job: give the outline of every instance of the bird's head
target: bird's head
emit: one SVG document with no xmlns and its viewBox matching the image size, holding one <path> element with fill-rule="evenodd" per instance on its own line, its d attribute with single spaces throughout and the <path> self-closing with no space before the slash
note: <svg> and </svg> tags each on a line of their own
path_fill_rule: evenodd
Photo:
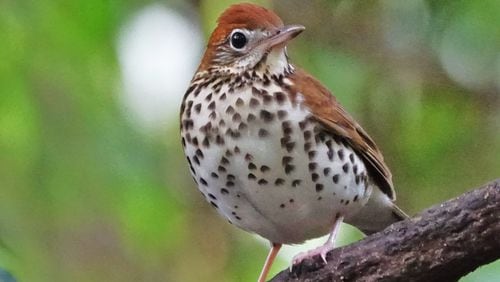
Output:
<svg viewBox="0 0 500 282">
<path fill-rule="evenodd" d="M 280 74 L 290 69 L 286 52 L 286 43 L 305 29 L 302 25 L 283 25 L 282 21 L 275 13 L 262 7 L 251 4 L 238 4 L 230 7 L 222 13 L 218 20 L 218 25 L 210 36 L 204 56 L 198 71 L 214 70 L 240 74 L 248 70 L 265 71 L 276 74 Z"/>
</svg>

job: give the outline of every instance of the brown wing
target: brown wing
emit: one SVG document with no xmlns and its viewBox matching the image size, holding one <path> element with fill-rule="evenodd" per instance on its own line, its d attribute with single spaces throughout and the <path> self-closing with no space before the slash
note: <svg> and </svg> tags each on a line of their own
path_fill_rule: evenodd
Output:
<svg viewBox="0 0 500 282">
<path fill-rule="evenodd" d="M 315 119 L 321 123 L 330 134 L 334 134 L 343 138 L 366 162 L 371 177 L 383 192 L 388 195 L 390 199 L 395 200 L 395 195 L 393 187 L 391 172 L 385 163 L 382 154 L 374 142 L 358 123 L 348 114 L 336 100 L 332 94 L 317 80 L 302 70 L 297 70 L 290 77 L 295 84 L 291 88 L 293 94 L 301 93 L 304 98 L 304 102 L 312 111 Z"/>
</svg>

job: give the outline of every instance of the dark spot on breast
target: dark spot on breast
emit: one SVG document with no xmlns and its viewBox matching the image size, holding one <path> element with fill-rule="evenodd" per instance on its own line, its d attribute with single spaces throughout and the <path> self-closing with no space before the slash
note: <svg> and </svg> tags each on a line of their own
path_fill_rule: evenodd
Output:
<svg viewBox="0 0 500 282">
<path fill-rule="evenodd" d="M 274 183 L 276 186 L 279 186 L 284 184 L 285 182 L 285 180 L 281 178 L 277 178 Z"/>
<path fill-rule="evenodd" d="M 225 133 L 225 134 L 230 136 L 235 139 L 239 138 L 241 135 L 241 133 L 239 131 L 231 129 L 232 128 L 228 128 Z"/>
<path fill-rule="evenodd" d="M 256 120 L 256 116 L 255 115 L 250 113 L 249 115 L 248 113 L 247 121 L 248 123 L 252 122 Z"/>
<path fill-rule="evenodd" d="M 260 167 L 260 171 L 264 173 L 270 170 L 270 167 L 266 166 L 267 165 L 263 165 Z"/>
<path fill-rule="evenodd" d="M 280 143 L 282 148 L 285 148 L 286 144 L 290 141 L 290 136 L 285 136 L 281 138 L 280 139 Z"/>
<path fill-rule="evenodd" d="M 193 156 L 193 161 L 198 165 L 200 165 L 200 162 L 198 157 L 197 156 Z"/>
<path fill-rule="evenodd" d="M 251 161 L 248 165 L 248 169 L 251 170 L 255 170 L 256 169 L 256 165 L 253 163 Z"/>
<path fill-rule="evenodd" d="M 259 137 L 264 138 L 268 136 L 269 134 L 269 132 L 265 129 L 261 128 L 260 130 L 259 128 L 258 135 Z"/>
<path fill-rule="evenodd" d="M 297 124 L 299 124 L 299 128 L 302 130 L 304 130 L 307 124 L 307 120 L 302 120 L 304 121 L 301 121 Z"/>
<path fill-rule="evenodd" d="M 342 166 L 342 168 L 345 174 L 346 173 L 349 171 L 349 165 L 350 164 L 346 163 Z"/>
<path fill-rule="evenodd" d="M 226 177 L 227 180 L 234 181 L 235 180 L 235 176 L 232 174 L 228 174 Z"/>
<path fill-rule="evenodd" d="M 225 173 L 226 172 L 226 168 L 222 166 L 219 165 L 218 168 L 218 172 L 221 173 Z"/>
<path fill-rule="evenodd" d="M 217 115 L 216 116 L 216 112 L 214 111 L 213 111 L 209 114 L 209 118 L 212 120 L 215 120 Z"/>
<path fill-rule="evenodd" d="M 285 208 L 285 204 L 281 203 L 283 204 L 280 204 L 280 208 Z"/>
<path fill-rule="evenodd" d="M 216 144 L 220 145 L 224 145 L 225 143 L 224 138 L 222 136 L 218 135 L 216 137 Z"/>
<path fill-rule="evenodd" d="M 215 102 L 216 101 L 212 101 L 208 106 L 209 111 L 210 110 L 214 110 L 216 105 Z"/>
<path fill-rule="evenodd" d="M 310 142 L 306 142 L 304 145 L 304 151 L 308 152 L 308 150 L 309 152 L 312 146 L 312 143 Z"/>
<path fill-rule="evenodd" d="M 287 164 L 291 163 L 293 161 L 293 157 L 289 156 L 283 156 L 282 159 L 282 165 L 285 166 Z"/>
<path fill-rule="evenodd" d="M 282 120 L 285 118 L 286 118 L 287 114 L 288 113 L 284 110 L 278 110 L 277 114 L 279 119 Z"/>
<path fill-rule="evenodd" d="M 232 118 L 232 121 L 237 123 L 238 122 L 242 121 L 241 120 L 241 115 L 239 113 L 235 113 Z"/>
<path fill-rule="evenodd" d="M 226 96 L 227 98 L 226 93 L 223 93 L 219 98 L 220 101 L 222 101 L 226 100 Z"/>
<path fill-rule="evenodd" d="M 313 171 L 316 170 L 317 166 L 317 163 L 315 162 L 310 162 L 308 165 L 309 171 Z"/>
<path fill-rule="evenodd" d="M 312 132 L 309 130 L 305 130 L 303 134 L 304 138 L 305 141 L 309 140 L 312 136 Z"/>
<path fill-rule="evenodd" d="M 201 103 L 197 103 L 194 107 L 194 109 L 196 113 L 200 113 L 201 109 L 201 105 L 202 107 Z"/>
<path fill-rule="evenodd" d="M 330 161 L 333 161 L 334 157 L 334 151 L 331 149 L 330 148 L 327 152 L 327 155 Z"/>
<path fill-rule="evenodd" d="M 188 95 L 199 85 L 196 84 L 192 84 L 187 90 L 185 95 L 187 96 Z"/>
<path fill-rule="evenodd" d="M 312 181 L 315 182 L 318 180 L 319 176 L 317 173 L 312 173 L 311 176 Z"/>
<path fill-rule="evenodd" d="M 308 156 L 309 160 L 315 159 L 313 158 L 315 157 L 317 152 L 313 150 L 312 150 L 308 152 Z"/>
<path fill-rule="evenodd" d="M 203 178 L 200 177 L 199 180 L 200 183 L 206 186 L 207 186 L 207 181 Z"/>
<path fill-rule="evenodd" d="M 326 146 L 330 149 L 332 148 L 332 140 L 330 139 L 325 142 Z"/>
<path fill-rule="evenodd" d="M 248 175 L 248 179 L 251 180 L 256 180 L 256 176 L 252 173 L 249 173 Z"/>
<path fill-rule="evenodd" d="M 193 93 L 194 97 L 197 97 L 201 91 L 202 90 L 201 87 L 198 87 Z"/>
<path fill-rule="evenodd" d="M 225 113 L 226 112 L 228 114 L 232 114 L 236 111 L 234 109 L 230 104 L 226 109 Z"/>
<path fill-rule="evenodd" d="M 278 104 L 282 105 L 286 100 L 286 95 L 282 92 L 275 92 L 274 95 L 274 97 Z"/>
<path fill-rule="evenodd" d="M 244 105 L 244 103 L 243 99 L 239 98 L 236 100 L 236 106 L 240 107 Z"/>
<path fill-rule="evenodd" d="M 253 156 L 249 153 L 248 152 L 245 156 L 245 160 L 248 161 L 249 161 L 253 160 Z"/>
<path fill-rule="evenodd" d="M 238 130 L 241 131 L 242 131 L 248 128 L 247 124 L 243 122 L 241 122 L 238 127 Z"/>
<path fill-rule="evenodd" d="M 340 158 L 341 161 L 345 160 L 344 159 L 344 154 L 343 149 L 339 149 L 337 153 L 339 158 Z"/>
<path fill-rule="evenodd" d="M 286 165 L 285 166 L 285 173 L 288 174 L 292 172 L 295 168 L 295 166 L 293 165 L 288 164 Z"/>
<path fill-rule="evenodd" d="M 356 174 L 357 174 L 358 170 L 358 169 L 357 165 L 354 165 L 353 168 L 353 173 Z"/>
<path fill-rule="evenodd" d="M 324 187 L 323 184 L 318 183 L 318 184 L 315 185 L 315 188 L 316 192 L 320 192 L 322 191 Z"/>
<path fill-rule="evenodd" d="M 274 114 L 266 110 L 261 110 L 260 113 L 260 118 L 265 122 L 271 122 L 274 118 Z"/>
<path fill-rule="evenodd" d="M 290 121 L 286 121 L 282 122 L 282 130 L 284 135 L 291 135 L 293 131 L 291 125 Z"/>
<path fill-rule="evenodd" d="M 355 195 L 353 199 L 353 202 L 356 202 L 358 199 L 358 195 Z"/>
<path fill-rule="evenodd" d="M 218 178 L 218 174 L 214 172 L 212 172 L 211 174 L 211 178 L 212 177 L 217 179 Z"/>
<path fill-rule="evenodd" d="M 292 187 L 296 187 L 300 185 L 302 181 L 300 179 L 296 179 L 292 181 Z"/>
<path fill-rule="evenodd" d="M 264 185 L 268 184 L 268 181 L 265 179 L 260 179 L 258 182 L 259 185 Z"/>
<path fill-rule="evenodd" d="M 212 97 L 212 93 L 210 93 L 205 97 L 205 101 L 207 102 L 211 101 Z"/>
<path fill-rule="evenodd" d="M 257 96 L 261 96 L 262 94 L 260 90 L 255 87 L 252 87 L 252 95 Z"/>
<path fill-rule="evenodd" d="M 256 98 L 251 98 L 249 104 L 251 108 L 255 108 L 259 106 L 260 103 L 259 102 Z"/>
<path fill-rule="evenodd" d="M 340 177 L 339 174 L 334 174 L 336 175 L 333 175 L 332 179 L 335 184 L 338 184 L 339 178 Z"/>
<path fill-rule="evenodd" d="M 211 201 L 210 200 L 210 204 L 215 208 L 218 208 L 218 206 L 215 202 Z"/>
<path fill-rule="evenodd" d="M 331 168 L 328 167 L 323 169 L 323 174 L 326 176 L 328 176 L 331 171 Z"/>
<path fill-rule="evenodd" d="M 263 101 L 264 105 L 269 105 L 272 101 L 272 96 L 268 95 L 264 95 L 263 97 Z"/>
<path fill-rule="evenodd" d="M 207 149 L 210 145 L 210 141 L 209 143 L 208 137 L 205 137 L 202 142 L 202 145 L 206 147 Z"/>
<path fill-rule="evenodd" d="M 226 184 L 227 187 L 233 187 L 234 186 L 234 182 L 232 181 L 227 181 Z"/>
<path fill-rule="evenodd" d="M 285 145 L 287 146 L 285 146 L 288 153 L 292 152 L 292 151 L 294 148 L 296 143 L 294 142 L 290 142 Z"/>
<path fill-rule="evenodd" d="M 216 198 L 213 194 L 209 193 L 208 195 L 211 199 L 216 200 Z"/>
<path fill-rule="evenodd" d="M 197 149 L 195 153 L 198 157 L 203 158 L 204 156 L 203 152 L 199 149 Z"/>
</svg>

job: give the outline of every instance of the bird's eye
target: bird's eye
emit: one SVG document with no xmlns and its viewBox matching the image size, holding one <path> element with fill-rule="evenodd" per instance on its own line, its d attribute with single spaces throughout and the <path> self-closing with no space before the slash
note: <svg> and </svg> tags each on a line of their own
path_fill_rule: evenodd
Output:
<svg viewBox="0 0 500 282">
<path fill-rule="evenodd" d="M 230 43 L 233 48 L 237 49 L 241 49 L 246 45 L 247 41 L 245 34 L 240 31 L 236 31 L 234 32 L 233 32 L 230 39 Z"/>
</svg>

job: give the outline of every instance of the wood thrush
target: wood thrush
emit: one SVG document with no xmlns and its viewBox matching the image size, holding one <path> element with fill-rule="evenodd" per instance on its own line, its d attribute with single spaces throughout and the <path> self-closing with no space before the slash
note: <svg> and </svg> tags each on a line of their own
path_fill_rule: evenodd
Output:
<svg viewBox="0 0 500 282">
<path fill-rule="evenodd" d="M 367 233 L 376 232 L 407 216 L 393 203 L 395 199 L 391 174 L 374 142 L 319 81 L 291 64 L 287 55 L 286 44 L 305 29 L 299 25 L 285 25 L 276 14 L 262 7 L 250 4 L 240 4 L 229 7 L 219 18 L 217 26 L 210 37 L 203 59 L 183 99 L 180 112 L 182 144 L 193 177 L 200 191 L 216 210 L 231 223 L 247 231 L 256 233 L 270 241 L 272 246 L 258 281 L 264 281 L 271 265 L 282 244 L 295 244 L 330 233 L 330 237 L 323 246 L 295 257 L 293 265 L 310 256 L 319 255 L 326 261 L 326 253 L 333 248 L 335 236 L 342 220 Z"/>
</svg>

